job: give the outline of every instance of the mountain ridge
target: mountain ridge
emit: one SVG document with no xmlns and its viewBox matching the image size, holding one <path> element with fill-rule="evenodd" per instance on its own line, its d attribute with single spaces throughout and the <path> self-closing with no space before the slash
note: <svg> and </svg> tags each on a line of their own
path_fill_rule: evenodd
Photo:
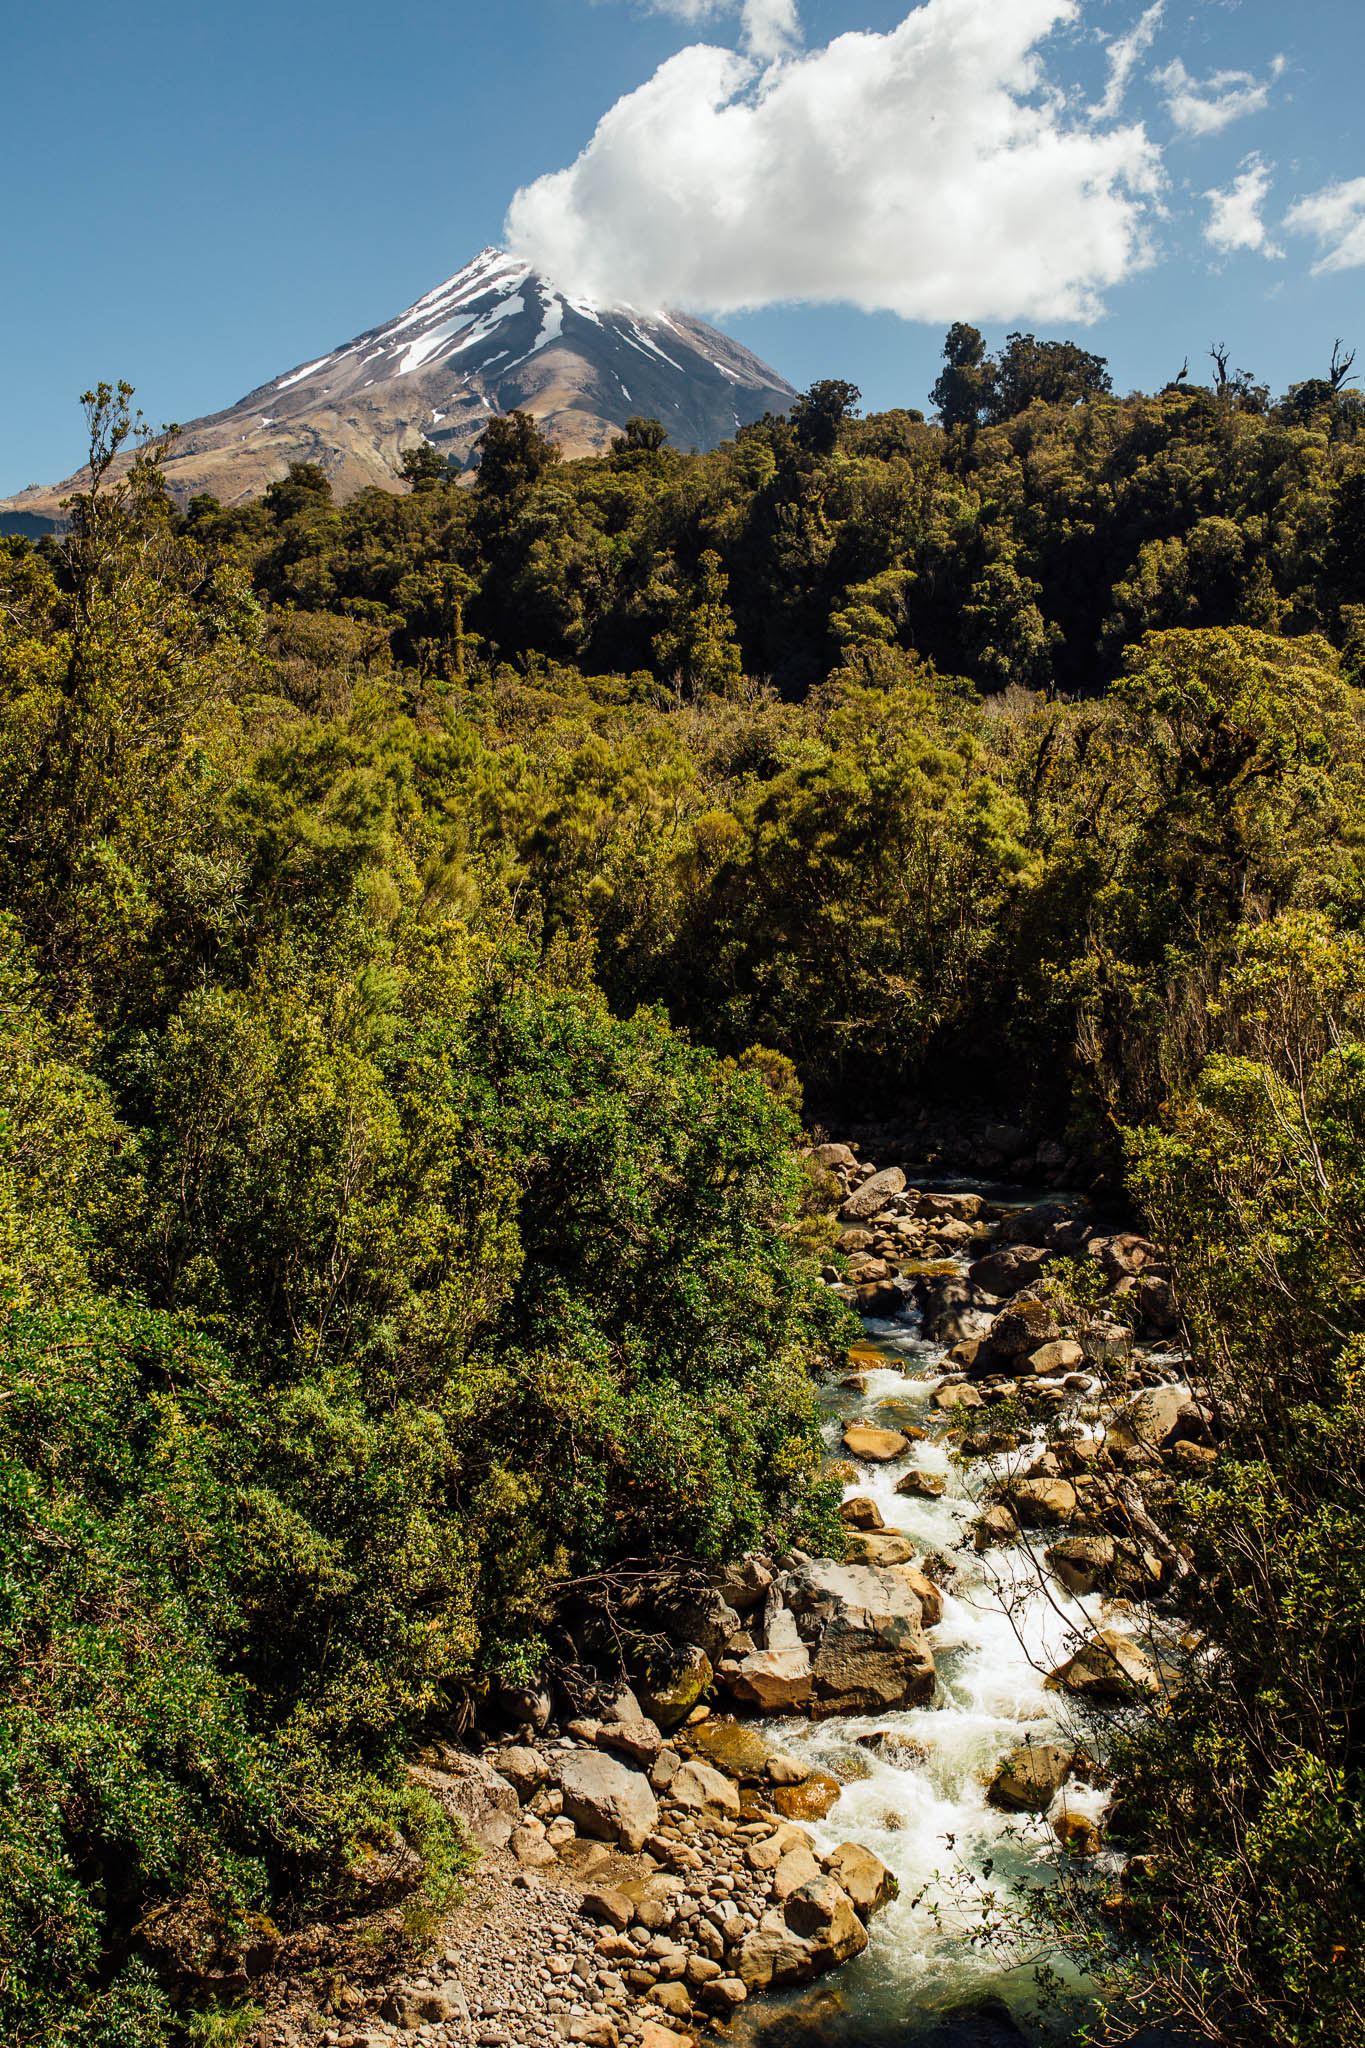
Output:
<svg viewBox="0 0 1365 2048">
<path fill-rule="evenodd" d="M 398 314 L 183 427 L 165 464 L 166 485 L 180 504 L 205 491 L 232 505 L 257 496 L 294 461 L 318 462 L 342 501 L 371 484 L 395 490 L 402 451 L 424 439 L 465 466 L 488 419 L 517 409 L 528 410 L 568 456 L 603 453 L 631 415 L 657 416 L 679 447 L 710 448 L 768 410 L 786 410 L 795 389 L 741 344 L 687 314 L 608 306 L 564 292 L 522 260 L 492 246 Z M 81 486 L 81 472 L 57 485 L 32 485 L 0 502 L 9 531 L 34 521 L 60 521 L 60 500 Z"/>
</svg>

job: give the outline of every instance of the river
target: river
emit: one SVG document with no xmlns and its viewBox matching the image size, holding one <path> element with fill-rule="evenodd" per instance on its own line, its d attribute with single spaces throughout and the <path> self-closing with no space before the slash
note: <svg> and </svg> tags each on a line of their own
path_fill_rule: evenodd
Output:
<svg viewBox="0 0 1365 2048">
<path fill-rule="evenodd" d="M 1040 2008 L 1031 1955 L 972 1942 L 984 1889 L 1007 1897 L 1019 1879 L 1045 1880 L 1063 1854 L 1047 1818 L 1005 1814 L 987 1801 L 987 1787 L 1003 1759 L 1027 1740 L 1074 1742 L 1085 1730 L 1076 1705 L 1044 1684 L 1045 1675 L 1076 1647 L 1075 1636 L 1100 1618 L 1106 1628 L 1132 1629 L 1137 1615 L 1101 1595 L 1069 1598 L 1042 1568 L 1042 1554 L 1058 1532 L 1038 1532 L 1009 1548 L 976 1553 L 969 1532 L 981 1497 L 1004 1465 L 980 1458 L 964 1466 L 951 1458 L 946 1438 L 954 1420 L 930 1405 L 947 1354 L 921 1335 L 917 1315 L 868 1324 L 863 1347 L 889 1362 L 870 1371 L 862 1391 L 831 1382 L 822 1392 L 831 1458 L 843 1457 L 842 1424 L 855 1416 L 883 1423 L 912 1422 L 929 1433 L 894 1464 L 864 1466 L 844 1497 L 872 1497 L 888 1527 L 914 1539 L 917 1563 L 938 1553 L 956 1567 L 946 1582 L 943 1619 L 929 1634 L 938 1680 L 934 1701 L 922 1707 L 816 1723 L 785 1719 L 764 1724 L 772 1740 L 844 1782 L 841 1797 L 814 1831 L 822 1849 L 850 1839 L 870 1848 L 896 1873 L 900 1896 L 874 1918 L 866 1952 L 818 1988 L 777 2001 L 748 2031 L 756 2043 L 860 2043 L 862 2048 L 988 2048 L 1073 2038 L 1076 2020 Z M 1072 1780 L 1053 1806 L 1099 1821 L 1108 1795 Z M 945 1492 L 936 1500 L 900 1496 L 894 1486 L 912 1466 L 945 1479 Z M 873 1745 L 861 1740 L 882 1729 L 892 1740 Z"/>
</svg>

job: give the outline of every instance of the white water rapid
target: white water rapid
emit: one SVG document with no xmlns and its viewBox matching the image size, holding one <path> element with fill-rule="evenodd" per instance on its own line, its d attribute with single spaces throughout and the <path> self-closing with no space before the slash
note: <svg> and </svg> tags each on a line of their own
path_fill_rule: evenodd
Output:
<svg viewBox="0 0 1365 2048">
<path fill-rule="evenodd" d="M 987 1802 L 990 1780 L 1006 1756 L 1029 1740 L 1073 1744 L 1095 1734 L 1082 1709 L 1043 1682 L 1093 1624 L 1127 1632 L 1138 1622 L 1123 1602 L 1068 1597 L 1043 1566 L 1043 1552 L 1063 1531 L 1035 1531 L 1013 1547 L 977 1554 L 970 1534 L 977 1507 L 992 1481 L 1021 1457 L 956 1463 L 946 1437 L 955 1419 L 932 1408 L 946 1352 L 920 1335 L 917 1316 L 869 1324 L 862 1349 L 888 1358 L 887 1369 L 870 1369 L 862 1389 L 831 1384 L 823 1391 L 830 1456 L 843 1458 L 842 1426 L 854 1416 L 891 1427 L 911 1423 L 929 1433 L 893 1464 L 863 1466 L 844 1494 L 874 1499 L 888 1530 L 905 1532 L 916 1545 L 916 1563 L 947 1557 L 943 1619 L 928 1632 L 937 1670 L 936 1697 L 924 1706 L 867 1717 L 768 1721 L 764 1730 L 776 1744 L 840 1779 L 844 1789 L 830 1814 L 812 1828 L 822 1849 L 852 1839 L 874 1851 L 899 1879 L 899 1897 L 874 1917 L 866 1953 L 815 1989 L 791 1995 L 751 2029 L 755 2041 L 888 2048 L 1009 2048 L 1009 2044 L 1072 2040 L 1074 2020 L 1039 2010 L 1032 1952 L 973 1943 L 984 1888 L 1007 1902 L 1018 1880 L 1045 1881 L 1065 1856 L 1050 1822 L 1064 1809 L 1098 1822 L 1109 1795 L 1072 1779 L 1046 1816 L 1010 1815 Z M 933 1501 L 896 1494 L 896 1484 L 912 1467 L 944 1479 L 945 1492 Z M 979 1429 L 988 1409 L 970 1417 Z"/>
</svg>

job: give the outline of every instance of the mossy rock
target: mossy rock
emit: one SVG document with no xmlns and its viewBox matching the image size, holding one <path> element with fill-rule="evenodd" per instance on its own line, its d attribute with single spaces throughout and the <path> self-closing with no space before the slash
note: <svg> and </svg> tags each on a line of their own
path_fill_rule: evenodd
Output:
<svg viewBox="0 0 1365 2048">
<path fill-rule="evenodd" d="M 645 1713 L 665 1734 L 673 1731 L 683 1723 L 711 1684 L 714 1674 L 710 1659 L 698 1646 L 689 1644 L 681 1646 L 672 1665 L 661 1665 L 637 1687 Z"/>
</svg>

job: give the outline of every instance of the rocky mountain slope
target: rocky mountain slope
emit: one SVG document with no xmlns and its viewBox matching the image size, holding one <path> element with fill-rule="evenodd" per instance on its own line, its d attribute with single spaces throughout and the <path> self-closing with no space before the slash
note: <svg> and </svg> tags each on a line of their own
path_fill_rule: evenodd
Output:
<svg viewBox="0 0 1365 2048">
<path fill-rule="evenodd" d="M 708 449 L 733 434 L 741 424 L 787 407 L 793 388 L 752 353 L 704 323 L 679 313 L 651 315 L 568 296 L 520 260 L 487 248 L 474 261 L 393 319 L 252 391 L 230 409 L 188 423 L 166 467 L 167 479 L 178 502 L 206 490 L 229 504 L 257 495 L 294 460 L 320 462 L 341 499 L 370 484 L 393 488 L 401 452 L 423 437 L 464 463 L 490 415 L 525 408 L 569 456 L 602 452 L 631 415 L 659 417 L 676 447 Z M 58 515 L 61 500 L 80 480 L 31 487 L 0 504 L 10 530 Z"/>
</svg>

